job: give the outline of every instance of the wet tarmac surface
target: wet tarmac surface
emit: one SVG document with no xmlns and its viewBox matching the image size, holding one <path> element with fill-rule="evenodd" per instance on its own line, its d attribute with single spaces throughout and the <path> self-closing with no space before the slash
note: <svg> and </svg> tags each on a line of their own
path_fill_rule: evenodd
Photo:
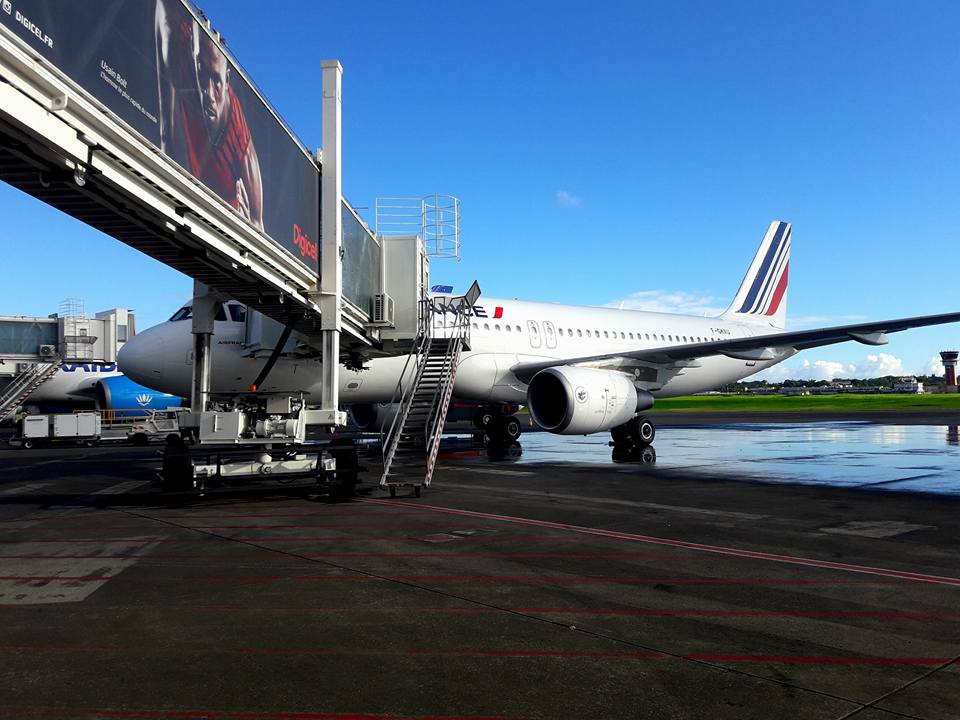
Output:
<svg viewBox="0 0 960 720">
<path fill-rule="evenodd" d="M 662 424 L 653 447 L 655 452 L 644 458 L 617 457 L 606 435 L 564 437 L 540 432 L 524 434 L 519 448 L 508 448 L 499 459 L 517 464 L 570 463 L 598 465 L 627 464 L 649 465 L 648 471 L 699 475 L 748 481 L 960 495 L 960 433 L 957 425 L 890 425 L 850 421 L 791 424 L 787 423 L 750 423 L 671 426 Z M 458 445 L 448 444 L 447 452 L 463 458 L 470 457 L 472 444 L 465 439 Z M 483 459 L 488 453 L 472 453 Z"/>
<path fill-rule="evenodd" d="M 960 706 L 960 501 L 951 494 L 864 492 L 863 466 L 898 484 L 921 465 L 947 477 L 958 459 L 942 428 L 881 428 L 829 423 L 812 426 L 660 428 L 657 464 L 613 464 L 605 440 L 526 435 L 521 460 L 493 462 L 458 443 L 450 446 L 423 498 L 390 498 L 369 486 L 352 502 L 331 504 L 321 497 L 278 490 L 174 501 L 159 494 L 149 480 L 159 463 L 154 448 L 0 450 L 0 718 L 114 718 L 303 719 L 708 718 L 956 719 Z"/>
</svg>

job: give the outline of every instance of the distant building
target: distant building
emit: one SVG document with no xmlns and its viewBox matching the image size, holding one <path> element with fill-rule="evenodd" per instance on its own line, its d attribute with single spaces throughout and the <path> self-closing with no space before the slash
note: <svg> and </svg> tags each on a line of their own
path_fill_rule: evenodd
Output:
<svg viewBox="0 0 960 720">
<path fill-rule="evenodd" d="M 893 392 L 897 393 L 916 394 L 923 394 L 924 390 L 923 383 L 917 381 L 916 377 L 901 377 L 897 383 L 893 387 Z"/>
</svg>

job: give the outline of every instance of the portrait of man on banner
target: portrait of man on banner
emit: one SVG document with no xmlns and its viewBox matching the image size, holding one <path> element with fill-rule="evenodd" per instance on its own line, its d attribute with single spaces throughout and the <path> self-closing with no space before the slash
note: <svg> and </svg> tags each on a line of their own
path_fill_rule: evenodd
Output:
<svg viewBox="0 0 960 720">
<path fill-rule="evenodd" d="M 160 148 L 247 219 L 255 227 L 264 231 L 264 199 L 260 163 L 246 115 L 230 79 L 234 71 L 229 60 L 211 36 L 203 30 L 179 0 L 156 0 L 155 29 L 159 99 Z"/>
</svg>

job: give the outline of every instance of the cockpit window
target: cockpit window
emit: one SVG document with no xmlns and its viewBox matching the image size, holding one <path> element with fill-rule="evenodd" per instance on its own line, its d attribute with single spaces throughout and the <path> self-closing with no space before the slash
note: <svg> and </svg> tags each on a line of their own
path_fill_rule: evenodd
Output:
<svg viewBox="0 0 960 720">
<path fill-rule="evenodd" d="M 215 316 L 215 321 L 221 322 L 231 320 L 235 322 L 244 322 L 246 314 L 246 307 L 242 305 L 232 303 L 227 305 L 221 305 Z M 192 306 L 186 306 L 179 309 L 174 315 L 170 317 L 169 321 L 178 321 L 192 319 Z"/>
</svg>

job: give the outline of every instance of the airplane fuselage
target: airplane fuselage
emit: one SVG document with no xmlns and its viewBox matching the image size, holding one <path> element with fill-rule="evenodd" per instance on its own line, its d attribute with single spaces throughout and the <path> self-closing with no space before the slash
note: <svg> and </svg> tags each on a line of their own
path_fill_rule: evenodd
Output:
<svg viewBox="0 0 960 720">
<path fill-rule="evenodd" d="M 525 403 L 527 386 L 510 371 L 517 364 L 622 352 L 745 337 L 775 330 L 716 318 L 486 298 L 482 298 L 470 317 L 470 349 L 461 354 L 453 395 L 464 401 Z M 122 368 L 136 381 L 165 392 L 188 396 L 191 384 L 193 343 L 190 320 L 169 321 L 139 334 L 135 357 L 121 358 Z M 659 373 L 653 368 L 641 377 L 635 369 L 638 383 L 660 398 L 705 391 L 747 377 L 775 363 L 771 361 L 748 361 L 710 355 L 688 366 Z M 265 363 L 265 357 L 244 357 L 244 322 L 215 322 L 212 389 L 214 393 L 244 392 L 253 381 Z M 341 370 L 341 400 L 342 404 L 390 402 L 405 368 L 406 357 L 373 359 L 364 371 Z M 319 400 L 321 370 L 318 360 L 283 357 L 259 389 L 266 391 L 304 390 Z"/>
</svg>

